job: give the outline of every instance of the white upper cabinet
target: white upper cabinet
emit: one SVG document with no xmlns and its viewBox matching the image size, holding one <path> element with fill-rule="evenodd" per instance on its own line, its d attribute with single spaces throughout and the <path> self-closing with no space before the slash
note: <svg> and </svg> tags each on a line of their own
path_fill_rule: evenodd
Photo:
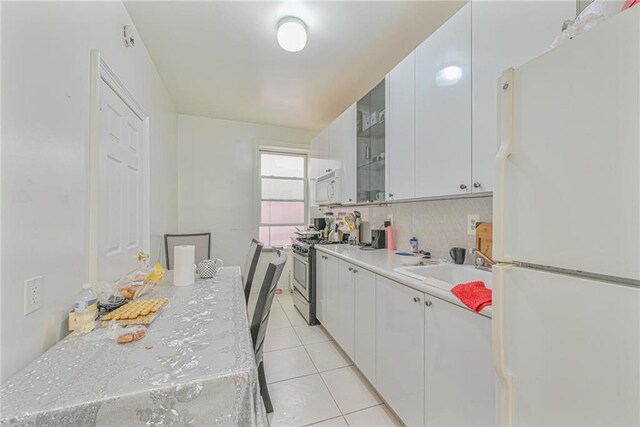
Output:
<svg viewBox="0 0 640 427">
<path fill-rule="evenodd" d="M 388 149 L 389 157 L 387 161 L 389 172 L 389 191 L 387 195 L 387 200 L 399 200 L 410 199 L 415 197 L 415 105 L 415 52 L 412 52 L 390 72 L 387 79 L 389 93 L 387 118 L 388 122 Z"/>
<path fill-rule="evenodd" d="M 415 190 L 417 197 L 428 197 L 448 195 L 461 195 L 470 193 L 471 179 L 471 3 L 466 4 L 416 49 L 415 100 Z"/>
<path fill-rule="evenodd" d="M 312 139 L 311 143 L 309 167 L 309 175 L 311 179 L 315 181 L 318 177 L 328 173 L 329 139 L 329 128 L 325 128 L 317 135 Z"/>
<path fill-rule="evenodd" d="M 472 160 L 473 192 L 484 192 L 493 191 L 495 155 L 499 146 L 498 135 L 498 80 L 505 69 L 519 66 L 547 50 L 554 39 L 560 34 L 562 25 L 565 20 L 575 18 L 575 2 L 567 1 L 520 1 L 516 2 L 494 1 L 475 1 L 472 5 L 472 59 L 473 63 L 472 84 L 472 136 L 473 142 Z"/>
<path fill-rule="evenodd" d="M 356 132 L 356 106 L 354 103 L 338 117 L 329 127 L 329 169 L 334 170 L 342 170 L 342 204 L 354 203 L 356 199 L 355 168 Z"/>
</svg>

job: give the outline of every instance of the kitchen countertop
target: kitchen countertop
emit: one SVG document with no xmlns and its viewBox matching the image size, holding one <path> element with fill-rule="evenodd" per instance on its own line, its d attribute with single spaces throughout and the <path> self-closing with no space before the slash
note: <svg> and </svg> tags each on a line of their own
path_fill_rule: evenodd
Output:
<svg viewBox="0 0 640 427">
<path fill-rule="evenodd" d="M 457 305 L 470 311 L 458 298 L 449 291 L 438 288 L 427 283 L 407 276 L 395 271 L 394 268 L 403 267 L 402 262 L 403 257 L 396 254 L 385 249 L 369 250 L 362 250 L 357 246 L 342 244 L 323 245 L 317 244 L 314 246 L 316 250 L 329 254 L 359 266 L 372 272 L 404 285 Z M 479 312 L 480 315 L 491 318 L 492 316 L 492 307 L 488 306 Z"/>
</svg>

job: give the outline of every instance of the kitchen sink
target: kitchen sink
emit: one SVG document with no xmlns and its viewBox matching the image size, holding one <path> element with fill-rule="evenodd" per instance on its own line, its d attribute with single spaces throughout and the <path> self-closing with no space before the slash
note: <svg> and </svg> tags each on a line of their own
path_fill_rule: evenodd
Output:
<svg viewBox="0 0 640 427">
<path fill-rule="evenodd" d="M 491 272 L 477 269 L 472 266 L 464 265 L 445 264 L 441 265 L 404 267 L 396 267 L 394 271 L 424 282 L 444 290 L 449 291 L 458 284 L 479 280 L 484 282 L 487 288 L 491 288 L 492 282 L 492 277 Z"/>
</svg>

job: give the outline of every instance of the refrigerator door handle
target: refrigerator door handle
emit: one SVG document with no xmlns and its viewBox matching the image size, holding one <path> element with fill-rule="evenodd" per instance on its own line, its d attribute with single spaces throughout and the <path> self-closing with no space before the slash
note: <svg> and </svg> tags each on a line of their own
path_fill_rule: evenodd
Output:
<svg viewBox="0 0 640 427">
<path fill-rule="evenodd" d="M 493 215 L 494 219 L 493 230 L 493 258 L 498 261 L 505 261 L 503 248 L 504 240 L 504 191 L 505 167 L 508 157 L 512 154 L 513 131 L 513 93 L 514 71 L 513 67 L 504 71 L 500 79 L 500 92 L 499 96 L 501 109 L 500 141 L 500 147 L 496 156 L 495 169 L 495 180 L 493 196 Z"/>
<path fill-rule="evenodd" d="M 493 304 L 492 321 L 492 349 L 494 366 L 499 379 L 499 426 L 513 426 L 512 383 L 512 377 L 510 372 L 506 368 L 504 352 L 504 333 L 503 329 L 504 321 L 503 317 L 504 311 L 504 272 L 510 270 L 513 266 L 510 264 L 499 264 L 493 266 L 492 271 Z"/>
</svg>

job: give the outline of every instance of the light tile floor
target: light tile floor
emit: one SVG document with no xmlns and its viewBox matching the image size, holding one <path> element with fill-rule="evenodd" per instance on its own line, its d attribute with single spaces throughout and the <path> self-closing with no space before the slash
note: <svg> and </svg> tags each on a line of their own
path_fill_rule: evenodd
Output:
<svg viewBox="0 0 640 427">
<path fill-rule="evenodd" d="M 354 426 L 397 426 L 401 425 L 347 357 L 321 326 L 308 326 L 293 305 L 293 301 L 290 293 L 284 291 L 274 299 L 265 342 L 264 362 L 266 376 L 275 413 L 269 415 L 270 427 L 289 426 L 318 426 L 331 427 Z M 250 313 L 252 313 L 255 302 L 250 300 Z"/>
</svg>

